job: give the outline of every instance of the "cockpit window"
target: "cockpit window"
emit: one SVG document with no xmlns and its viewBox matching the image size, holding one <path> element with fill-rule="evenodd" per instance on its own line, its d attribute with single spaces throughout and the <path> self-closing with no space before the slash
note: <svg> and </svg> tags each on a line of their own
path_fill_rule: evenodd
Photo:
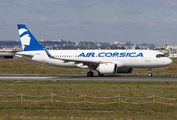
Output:
<svg viewBox="0 0 177 120">
<path fill-rule="evenodd" d="M 156 56 L 157 58 L 166 57 L 164 54 L 157 54 Z"/>
</svg>

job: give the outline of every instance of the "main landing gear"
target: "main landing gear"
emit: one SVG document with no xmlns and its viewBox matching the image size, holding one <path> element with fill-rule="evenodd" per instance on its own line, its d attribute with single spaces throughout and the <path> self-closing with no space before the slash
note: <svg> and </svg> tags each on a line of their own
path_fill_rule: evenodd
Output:
<svg viewBox="0 0 177 120">
<path fill-rule="evenodd" d="M 94 76 L 94 73 L 91 71 L 90 70 L 87 74 L 88 77 L 90 77 Z"/>
<path fill-rule="evenodd" d="M 152 76 L 151 69 L 152 68 L 148 68 L 148 76 L 151 77 Z"/>
<path fill-rule="evenodd" d="M 91 71 L 90 70 L 87 74 L 88 77 L 93 77 L 94 75 L 95 74 Z M 104 74 L 100 74 L 100 72 L 98 72 L 98 76 L 104 76 Z"/>
</svg>

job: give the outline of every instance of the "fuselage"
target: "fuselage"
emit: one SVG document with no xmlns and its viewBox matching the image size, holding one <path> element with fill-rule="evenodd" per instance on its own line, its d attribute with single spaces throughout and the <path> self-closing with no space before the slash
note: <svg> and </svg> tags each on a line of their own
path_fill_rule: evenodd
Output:
<svg viewBox="0 0 177 120">
<path fill-rule="evenodd" d="M 62 67 L 69 67 L 67 68 L 75 67 L 88 68 L 87 66 L 77 63 L 77 64 L 74 62 L 67 62 L 61 59 L 73 60 L 73 59 L 77 61 L 77 60 L 81 60 L 90 61 L 90 60 L 97 61 L 101 61 L 102 63 L 106 63 L 111 62 L 116 64 L 121 67 L 132 68 L 151 68 L 162 67 L 170 65 L 172 62 L 173 61 L 169 58 L 164 56 L 162 52 L 151 50 L 49 50 L 50 54 L 56 59 L 52 59 L 47 56 L 46 52 L 42 50 L 43 51 L 30 51 L 30 55 L 31 54 L 34 56 L 32 57 L 23 56 L 23 58 L 24 58 L 45 64 Z"/>
</svg>

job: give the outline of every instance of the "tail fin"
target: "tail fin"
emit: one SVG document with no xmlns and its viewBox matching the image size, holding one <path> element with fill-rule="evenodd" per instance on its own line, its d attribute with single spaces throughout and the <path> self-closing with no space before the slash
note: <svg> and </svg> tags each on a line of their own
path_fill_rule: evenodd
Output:
<svg viewBox="0 0 177 120">
<path fill-rule="evenodd" d="M 136 48 L 136 45 L 134 44 L 133 50 L 137 49 Z"/>
<path fill-rule="evenodd" d="M 27 25 L 21 24 L 17 24 L 19 35 L 20 37 L 23 50 L 24 51 L 29 51 L 40 50 L 44 50 L 43 46 L 41 45 L 31 33 L 26 26 Z"/>
</svg>

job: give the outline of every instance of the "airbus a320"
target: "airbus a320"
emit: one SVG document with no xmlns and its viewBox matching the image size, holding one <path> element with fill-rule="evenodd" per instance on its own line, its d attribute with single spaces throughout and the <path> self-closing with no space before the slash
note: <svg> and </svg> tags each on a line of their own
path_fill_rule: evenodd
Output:
<svg viewBox="0 0 177 120">
<path fill-rule="evenodd" d="M 88 77 L 94 76 L 93 72 L 91 71 L 95 70 L 97 71 L 99 76 L 103 76 L 106 74 L 127 73 L 131 73 L 134 67 L 135 68 L 148 68 L 148 76 L 152 76 L 151 69 L 151 68 L 164 67 L 169 65 L 172 64 L 172 60 L 164 55 L 164 54 L 158 51 L 150 50 L 134 50 L 136 49 L 128 50 L 105 50 L 101 49 L 91 50 L 48 50 L 41 45 L 32 34 L 24 24 L 18 24 L 17 26 L 23 50 L 22 52 L 16 52 L 16 56 L 21 57 L 25 59 L 37 62 L 44 64 L 60 67 L 73 68 L 82 68 L 89 69 L 89 72 L 87 74 Z"/>
</svg>

